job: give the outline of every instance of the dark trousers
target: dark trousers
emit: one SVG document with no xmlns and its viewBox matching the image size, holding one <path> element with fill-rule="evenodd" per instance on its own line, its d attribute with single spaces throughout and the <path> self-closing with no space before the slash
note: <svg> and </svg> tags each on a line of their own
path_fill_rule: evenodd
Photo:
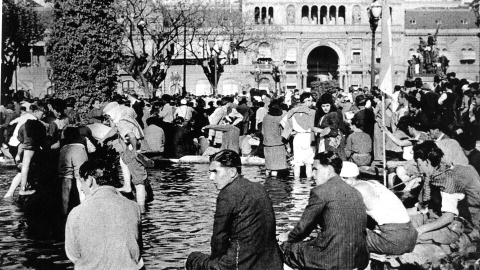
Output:
<svg viewBox="0 0 480 270">
<path fill-rule="evenodd" d="M 391 224 L 377 225 L 374 230 L 367 230 L 367 244 L 369 251 L 375 253 L 379 254 L 394 255 L 400 255 L 409 252 L 413 251 L 415 246 L 418 234 L 416 230 L 413 226 L 411 222 L 401 224 Z"/>
<path fill-rule="evenodd" d="M 188 270 L 207 270 L 220 269 L 220 268 L 217 261 L 213 259 L 211 259 L 209 255 L 198 252 L 192 252 L 188 257 L 185 265 L 185 269 Z"/>
</svg>

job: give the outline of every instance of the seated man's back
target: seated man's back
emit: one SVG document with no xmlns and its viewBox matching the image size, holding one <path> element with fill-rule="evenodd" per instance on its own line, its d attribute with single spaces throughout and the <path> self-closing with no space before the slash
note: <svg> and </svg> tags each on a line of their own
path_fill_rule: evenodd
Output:
<svg viewBox="0 0 480 270">
<path fill-rule="evenodd" d="M 284 251 L 285 263 L 291 267 L 302 269 L 364 269 L 368 264 L 369 257 L 366 241 L 366 232 L 367 218 L 366 209 L 360 193 L 342 180 L 339 175 L 341 168 L 341 158 L 336 154 L 328 151 L 317 155 L 314 159 L 319 159 L 321 165 L 316 165 L 317 171 L 316 187 L 311 190 L 308 204 L 300 220 L 295 227 L 289 234 L 288 238 L 283 247 Z M 303 241 L 317 227 L 321 228 L 316 238 L 308 241 Z"/>
<path fill-rule="evenodd" d="M 80 168 L 80 176 L 86 180 L 82 182 L 82 190 L 89 195 L 82 203 L 71 211 L 68 217 L 65 232 L 65 248 L 67 256 L 74 264 L 76 269 L 140 269 L 143 263 L 140 252 L 141 240 L 139 227 L 141 222 L 140 208 L 136 203 L 121 196 L 112 185 L 113 180 L 103 180 L 109 178 L 109 173 L 102 174 L 109 169 L 104 165 L 91 169 L 86 176 L 85 167 L 92 167 L 97 165 L 91 165 L 95 161 L 87 161 Z M 97 180 L 93 180 L 92 174 L 96 174 Z"/>
<path fill-rule="evenodd" d="M 398 197 L 384 186 L 376 181 L 358 181 L 352 186 L 361 193 L 367 209 L 367 214 L 374 219 L 377 223 L 374 230 L 367 229 L 367 244 L 370 252 L 391 255 L 400 255 L 413 250 L 417 239 L 417 232 L 411 222 L 406 209 Z"/>
</svg>

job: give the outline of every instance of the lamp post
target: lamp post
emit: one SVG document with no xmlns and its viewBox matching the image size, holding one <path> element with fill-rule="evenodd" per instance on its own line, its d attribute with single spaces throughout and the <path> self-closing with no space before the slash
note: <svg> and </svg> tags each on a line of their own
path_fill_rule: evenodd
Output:
<svg viewBox="0 0 480 270">
<path fill-rule="evenodd" d="M 178 91 L 178 85 L 181 79 L 181 77 L 179 73 L 177 72 L 172 72 L 172 76 L 171 79 L 175 85 L 175 95 Z"/>
<path fill-rule="evenodd" d="M 272 76 L 274 80 L 275 84 L 275 93 L 279 94 L 278 85 L 279 80 L 280 82 L 280 74 L 279 67 L 277 65 L 273 64 L 272 67 Z"/>
<path fill-rule="evenodd" d="M 480 4 L 479 0 L 474 0 L 470 5 L 470 6 L 474 12 L 475 15 L 477 19 L 476 24 L 478 26 L 480 26 Z M 478 34 L 477 35 L 480 39 L 480 34 Z M 479 69 L 479 74 L 480 72 L 480 67 Z M 480 80 L 480 77 L 479 78 Z"/>
<path fill-rule="evenodd" d="M 218 59 L 222 51 L 223 44 L 223 40 L 218 40 L 215 44 L 215 40 L 210 40 L 209 39 L 208 44 L 210 48 L 210 55 L 212 59 L 214 62 L 214 87 L 212 92 L 214 92 L 211 94 L 215 95 L 217 94 L 218 80 L 218 75 L 219 66 Z M 216 44 L 218 48 L 218 51 L 214 48 L 215 46 Z"/>
<path fill-rule="evenodd" d="M 371 56 L 371 91 L 372 91 L 375 85 L 375 34 L 378 24 L 378 22 L 380 18 L 382 8 L 381 4 L 379 0 L 375 0 L 371 5 L 369 12 L 369 17 L 370 27 L 372 31 L 372 46 L 371 51 L 372 49 Z"/>
<path fill-rule="evenodd" d="M 258 64 L 257 65 L 257 66 L 254 73 L 256 82 L 257 82 L 257 90 L 261 90 L 259 88 L 260 83 L 260 79 L 261 71 Z"/>
</svg>

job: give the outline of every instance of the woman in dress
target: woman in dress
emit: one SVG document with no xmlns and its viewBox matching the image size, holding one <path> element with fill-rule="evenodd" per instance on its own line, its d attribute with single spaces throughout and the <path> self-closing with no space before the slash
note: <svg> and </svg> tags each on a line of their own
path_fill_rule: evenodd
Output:
<svg viewBox="0 0 480 270">
<path fill-rule="evenodd" d="M 345 139 L 342 132 L 341 127 L 343 123 L 342 115 L 338 113 L 331 94 L 325 92 L 320 98 L 316 105 L 318 109 L 318 116 L 319 120 L 316 126 L 320 129 L 315 132 L 320 133 L 318 136 L 317 152 L 332 151 L 339 154 L 342 160 L 346 160 L 345 147 Z"/>
<path fill-rule="evenodd" d="M 281 122 L 284 116 L 281 104 L 278 100 L 275 100 L 270 103 L 268 112 L 263 121 L 262 128 L 263 139 L 265 160 L 265 165 L 267 177 L 271 173 L 272 176 L 276 176 L 278 171 L 287 169 L 287 153 L 285 144 L 282 141 L 281 133 L 283 128 Z"/>
</svg>

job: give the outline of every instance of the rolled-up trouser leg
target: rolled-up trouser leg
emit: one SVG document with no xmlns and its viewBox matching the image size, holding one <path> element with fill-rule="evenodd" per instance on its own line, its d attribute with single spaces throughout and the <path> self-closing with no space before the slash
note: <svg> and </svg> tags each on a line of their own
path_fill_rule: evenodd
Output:
<svg viewBox="0 0 480 270">
<path fill-rule="evenodd" d="M 72 185 L 72 181 L 74 180 L 70 178 L 66 178 L 62 177 L 61 179 L 62 189 L 62 214 L 66 217 L 68 214 L 68 210 L 69 206 L 70 196 Z"/>
</svg>

